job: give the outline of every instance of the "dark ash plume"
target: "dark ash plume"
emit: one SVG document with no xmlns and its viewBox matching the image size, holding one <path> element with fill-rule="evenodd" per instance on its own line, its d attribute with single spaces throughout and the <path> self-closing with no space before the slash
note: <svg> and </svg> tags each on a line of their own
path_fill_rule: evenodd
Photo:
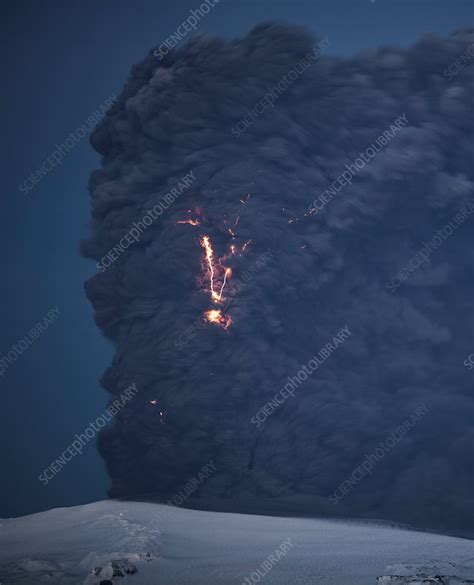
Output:
<svg viewBox="0 0 474 585">
<path fill-rule="evenodd" d="M 112 478 L 111 496 L 133 498 L 145 493 L 164 500 L 172 496 L 211 459 L 218 470 L 197 491 L 201 500 L 305 502 L 305 512 L 348 514 L 392 519 L 436 528 L 467 530 L 474 528 L 474 468 L 472 464 L 474 406 L 473 377 L 462 361 L 474 351 L 474 296 L 473 216 L 451 235 L 394 291 L 386 285 L 432 237 L 474 198 L 473 111 L 474 59 L 453 77 L 446 72 L 474 41 L 474 31 L 457 32 L 445 40 L 429 34 L 410 49 L 382 48 L 345 60 L 322 56 L 237 138 L 231 131 L 268 91 L 314 48 L 316 42 L 302 29 L 262 24 L 240 41 L 201 36 L 159 60 L 152 53 L 134 68 L 122 94 L 92 136 L 92 145 L 103 157 L 102 167 L 91 176 L 92 227 L 82 253 L 98 261 L 191 170 L 197 178 L 114 264 L 85 284 L 99 327 L 116 347 L 116 356 L 102 381 L 112 398 L 133 382 L 141 391 L 101 435 L 99 446 Z M 234 324 L 226 331 L 214 324 L 200 323 L 183 345 L 181 336 L 209 309 L 209 296 L 197 283 L 204 253 L 198 239 L 206 229 L 220 257 L 230 242 L 226 223 L 239 216 L 237 243 L 253 240 L 248 253 L 229 262 L 236 280 L 269 248 L 273 257 L 238 290 L 226 310 Z M 258 429 L 250 421 L 257 411 L 347 323 L 353 335 Z M 429 412 L 335 507 L 328 498 L 365 458 L 424 402 Z M 302 218 L 312 202 L 403 113 L 408 123 L 318 213 Z M 190 209 L 200 213 L 202 226 L 177 225 Z"/>
</svg>

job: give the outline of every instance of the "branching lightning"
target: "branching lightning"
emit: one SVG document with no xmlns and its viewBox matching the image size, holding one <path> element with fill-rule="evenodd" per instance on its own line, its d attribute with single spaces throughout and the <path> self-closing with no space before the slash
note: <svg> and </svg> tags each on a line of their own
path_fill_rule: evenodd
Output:
<svg viewBox="0 0 474 585">
<path fill-rule="evenodd" d="M 235 243 L 229 244 L 229 252 L 220 257 L 216 256 L 211 237 L 208 233 L 199 237 L 199 243 L 204 252 L 204 257 L 202 263 L 203 273 L 198 280 L 199 284 L 209 293 L 211 302 L 218 306 L 226 300 L 226 287 L 228 287 L 232 274 L 232 269 L 224 264 L 230 257 L 238 255 L 238 249 Z M 204 316 L 207 321 L 218 325 L 227 330 L 232 324 L 232 318 L 228 315 L 224 313 L 222 309 L 217 308 L 213 308 L 205 311 Z M 201 209 L 198 209 L 193 213 L 201 219 L 191 217 L 175 222 L 178 224 L 185 224 L 193 226 L 201 226 L 203 217 Z M 233 241 L 237 238 L 236 229 L 240 221 L 240 214 L 233 223 L 232 228 L 228 227 L 226 231 L 230 236 Z M 239 255 L 245 253 L 251 243 L 249 238 L 240 248 Z M 244 198 L 240 199 L 240 203 L 244 205 L 249 201 L 251 194 L 249 193 Z M 223 221 L 225 226 L 227 222 L 226 216 Z M 191 213 L 190 209 L 187 213 Z"/>
</svg>

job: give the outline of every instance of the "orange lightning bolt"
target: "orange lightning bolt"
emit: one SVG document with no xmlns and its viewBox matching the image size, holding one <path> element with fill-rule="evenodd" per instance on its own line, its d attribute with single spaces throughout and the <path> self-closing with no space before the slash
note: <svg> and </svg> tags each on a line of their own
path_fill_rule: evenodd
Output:
<svg viewBox="0 0 474 585">
<path fill-rule="evenodd" d="M 214 301 L 219 300 L 219 296 L 214 289 L 214 277 L 215 273 L 214 268 L 214 252 L 210 240 L 209 236 L 206 235 L 201 238 L 200 242 L 205 251 L 207 265 L 210 281 L 211 296 Z"/>
<path fill-rule="evenodd" d="M 211 300 L 216 304 L 224 300 L 223 294 L 226 285 L 232 274 L 232 270 L 228 267 L 224 269 L 220 263 L 221 259 L 216 263 L 215 256 L 210 237 L 207 234 L 200 239 L 200 243 L 205 252 L 205 265 L 209 280 Z M 222 311 L 217 309 L 210 309 L 203 314 L 208 322 L 217 324 L 226 329 L 232 324 L 232 320 L 230 316 L 222 314 Z"/>
</svg>

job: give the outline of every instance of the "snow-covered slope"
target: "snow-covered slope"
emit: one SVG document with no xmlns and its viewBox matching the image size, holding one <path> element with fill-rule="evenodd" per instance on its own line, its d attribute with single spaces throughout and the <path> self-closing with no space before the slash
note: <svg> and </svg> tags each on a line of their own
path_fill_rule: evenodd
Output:
<svg viewBox="0 0 474 585">
<path fill-rule="evenodd" d="M 284 518 L 195 511 L 145 503 L 109 501 L 76 507 L 58 509 L 21 518 L 0 521 L 0 581 L 2 585 L 19 584 L 92 584 L 109 581 L 126 585 L 236 585 L 263 582 L 273 585 L 364 585 L 414 583 L 460 584 L 474 578 L 474 541 L 412 531 L 369 523 L 316 519 Z M 459 579 L 433 580 L 435 575 L 458 575 Z"/>
</svg>

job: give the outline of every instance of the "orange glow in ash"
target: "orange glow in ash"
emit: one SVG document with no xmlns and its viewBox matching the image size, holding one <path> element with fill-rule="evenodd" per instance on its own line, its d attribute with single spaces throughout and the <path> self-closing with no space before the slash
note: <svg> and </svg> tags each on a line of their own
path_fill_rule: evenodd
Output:
<svg viewBox="0 0 474 585">
<path fill-rule="evenodd" d="M 221 326 L 225 329 L 227 329 L 231 326 L 232 322 L 231 317 L 227 315 L 223 315 L 221 311 L 216 309 L 212 309 L 205 312 L 204 315 L 208 322 L 217 324 Z"/>
</svg>

